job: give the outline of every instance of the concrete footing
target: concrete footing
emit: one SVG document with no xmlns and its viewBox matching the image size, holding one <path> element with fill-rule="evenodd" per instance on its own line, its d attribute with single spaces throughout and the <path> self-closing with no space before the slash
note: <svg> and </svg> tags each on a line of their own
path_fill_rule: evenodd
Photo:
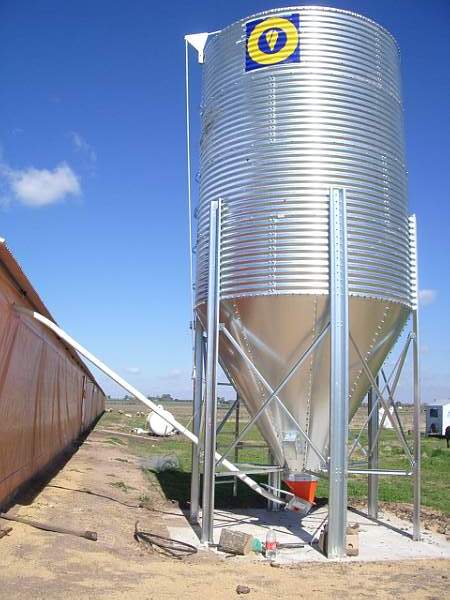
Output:
<svg viewBox="0 0 450 600">
<path fill-rule="evenodd" d="M 319 535 L 327 516 L 327 505 L 312 511 L 307 517 L 300 521 L 298 515 L 289 511 L 272 512 L 256 509 L 229 511 L 216 509 L 214 523 L 214 541 L 218 543 L 222 528 L 232 528 L 250 534 L 264 542 L 268 527 L 273 527 L 276 532 L 278 543 L 305 543 L 303 548 L 278 550 L 277 563 L 286 564 L 307 561 L 328 561 L 318 550 L 318 545 L 313 541 L 318 541 Z M 443 535 L 423 531 L 422 540 L 417 542 L 412 540 L 412 525 L 389 514 L 384 514 L 380 520 L 372 520 L 362 513 L 353 509 L 348 510 L 348 524 L 359 523 L 359 556 L 349 557 L 343 561 L 380 561 L 407 560 L 425 558 L 450 558 L 450 542 Z M 197 531 L 186 521 L 183 526 L 169 527 L 169 533 L 172 537 L 201 547 Z M 240 557 L 245 561 L 249 558 Z"/>
</svg>

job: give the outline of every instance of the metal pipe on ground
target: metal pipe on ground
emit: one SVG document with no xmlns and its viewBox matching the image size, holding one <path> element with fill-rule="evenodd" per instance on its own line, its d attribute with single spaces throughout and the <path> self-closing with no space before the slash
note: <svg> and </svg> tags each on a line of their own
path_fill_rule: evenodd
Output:
<svg viewBox="0 0 450 600">
<path fill-rule="evenodd" d="M 96 357 L 63 330 L 55 323 L 37 312 L 15 304 L 16 311 L 29 317 L 41 323 L 52 331 L 85 358 L 105 374 L 126 390 L 133 396 L 139 400 L 192 442 L 197 445 L 200 443 L 198 437 L 180 423 L 171 415 L 167 414 L 138 390 Z M 286 502 L 265 490 L 255 481 L 239 470 L 234 464 L 227 460 L 223 460 L 222 463 L 225 468 L 234 474 L 254 491 L 267 499 L 285 506 Z M 215 456 L 216 460 L 220 460 L 223 457 L 216 451 Z"/>
<path fill-rule="evenodd" d="M 4 513 L 0 513 L 0 518 L 6 520 L 20 523 L 31 526 L 38 529 L 51 532 L 71 535 L 83 538 L 92 541 L 97 541 L 97 533 L 93 531 L 84 531 L 65 528 L 50 524 L 39 522 L 32 520 L 10 515 Z"/>
</svg>

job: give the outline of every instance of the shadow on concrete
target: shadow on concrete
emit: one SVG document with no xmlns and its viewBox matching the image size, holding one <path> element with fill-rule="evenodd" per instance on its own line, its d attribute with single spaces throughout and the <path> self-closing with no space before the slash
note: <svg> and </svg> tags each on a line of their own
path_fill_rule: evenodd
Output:
<svg viewBox="0 0 450 600">
<path fill-rule="evenodd" d="M 214 529 L 239 527 L 248 524 L 256 525 L 265 528 L 271 527 L 277 532 L 292 535 L 294 543 L 300 541 L 309 546 L 317 538 L 324 521 L 323 513 L 314 514 L 327 504 L 327 498 L 318 498 L 315 504 L 307 516 L 309 525 L 314 524 L 314 532 L 309 531 L 302 527 L 301 519 L 297 513 L 282 510 L 274 512 L 266 510 L 267 500 L 251 490 L 239 480 L 237 497 L 233 497 L 233 482 L 231 478 L 229 483 L 216 486 Z M 155 474 L 166 498 L 177 503 L 189 522 L 190 488 L 191 473 L 179 471 L 166 471 Z M 189 524 L 200 540 L 201 534 L 201 527 L 196 524 Z M 266 483 L 266 477 L 262 475 L 253 477 L 260 483 Z M 241 509 L 244 514 L 238 514 Z M 318 549 L 312 544 L 312 548 Z"/>
<path fill-rule="evenodd" d="M 350 506 L 348 506 L 348 510 L 359 516 L 363 517 L 377 525 L 384 527 L 392 531 L 410 539 L 414 539 L 413 538 L 412 534 L 404 530 L 394 526 L 384 521 L 370 517 L 368 514 Z"/>
</svg>

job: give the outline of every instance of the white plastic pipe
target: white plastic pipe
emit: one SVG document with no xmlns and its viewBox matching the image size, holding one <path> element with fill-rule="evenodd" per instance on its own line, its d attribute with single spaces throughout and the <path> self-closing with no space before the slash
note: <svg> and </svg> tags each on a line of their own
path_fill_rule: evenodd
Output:
<svg viewBox="0 0 450 600">
<path fill-rule="evenodd" d="M 198 446 L 199 442 L 198 437 L 180 423 L 169 413 L 161 409 L 144 395 L 92 354 L 52 321 L 37 312 L 15 305 L 15 309 L 20 313 L 24 314 L 38 321 L 54 332 L 59 338 L 63 340 L 72 347 L 100 370 L 157 414 L 165 421 L 186 437 L 193 443 Z M 225 458 L 222 462 L 223 466 L 238 477 L 255 492 L 275 503 L 284 505 L 287 503 L 263 488 L 255 481 L 242 472 L 232 463 Z M 215 454 L 216 460 L 220 460 L 222 457 L 217 451 Z"/>
</svg>

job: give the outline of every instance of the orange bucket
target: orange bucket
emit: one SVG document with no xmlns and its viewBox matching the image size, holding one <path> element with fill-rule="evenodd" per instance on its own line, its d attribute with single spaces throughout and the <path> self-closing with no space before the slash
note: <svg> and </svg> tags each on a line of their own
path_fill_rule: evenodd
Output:
<svg viewBox="0 0 450 600">
<path fill-rule="evenodd" d="M 306 480 L 302 481 L 288 480 L 283 481 L 296 496 L 305 500 L 313 504 L 315 499 L 318 481 L 316 480 Z"/>
</svg>

